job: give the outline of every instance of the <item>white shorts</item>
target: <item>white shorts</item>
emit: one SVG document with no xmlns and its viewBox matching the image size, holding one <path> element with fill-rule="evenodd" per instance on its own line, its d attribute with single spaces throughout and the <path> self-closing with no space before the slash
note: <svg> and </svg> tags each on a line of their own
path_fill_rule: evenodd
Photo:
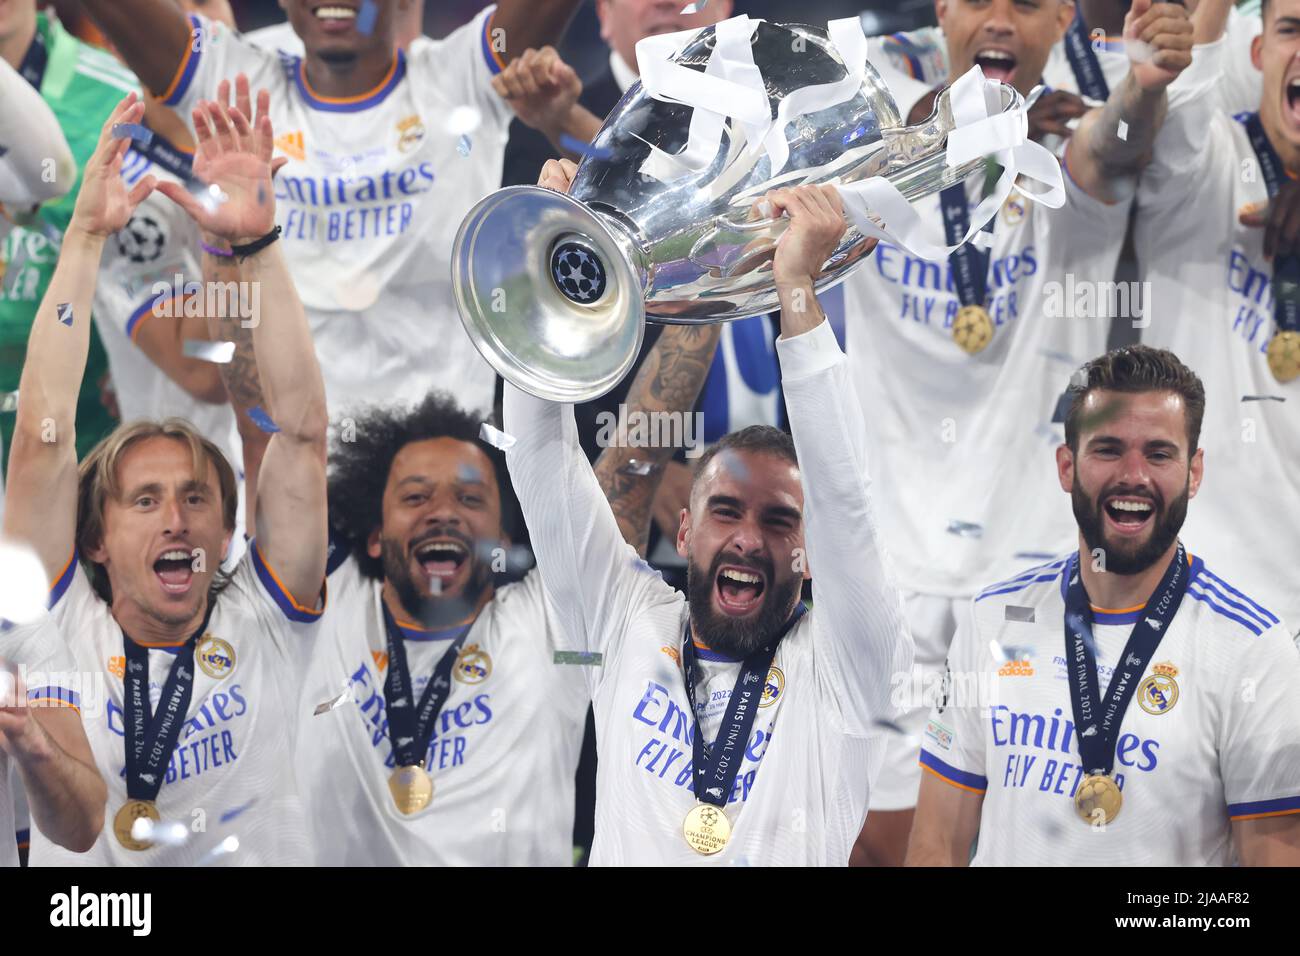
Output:
<svg viewBox="0 0 1300 956">
<path fill-rule="evenodd" d="M 904 592 L 904 610 L 915 647 L 913 670 L 909 684 L 894 687 L 901 710 L 896 729 L 888 730 L 883 764 L 870 793 L 870 811 L 894 811 L 910 809 L 916 805 L 920 782 L 919 752 L 932 701 L 942 679 L 948 650 L 956 629 L 956 616 L 970 601 L 969 597 L 956 598 L 912 592 Z"/>
</svg>

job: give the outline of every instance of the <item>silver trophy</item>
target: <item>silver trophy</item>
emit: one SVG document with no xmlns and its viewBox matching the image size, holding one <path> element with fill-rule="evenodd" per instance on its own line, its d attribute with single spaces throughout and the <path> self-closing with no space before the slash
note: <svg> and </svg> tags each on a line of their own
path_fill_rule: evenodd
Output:
<svg viewBox="0 0 1300 956">
<path fill-rule="evenodd" d="M 784 218 L 754 218 L 753 205 L 769 188 L 810 183 L 851 183 L 883 175 L 910 201 L 960 182 L 984 163 L 981 157 L 950 167 L 946 160 L 946 137 L 956 127 L 947 89 L 939 94 L 932 115 L 917 126 L 905 126 L 887 86 L 868 62 L 859 91 L 845 102 L 799 116 L 785 128 L 790 157 L 776 177 L 766 154 L 737 167 L 734 122 L 708 167 L 668 181 L 644 174 L 650 153 L 678 154 L 687 143 L 692 107 L 647 96 L 639 83 L 630 88 L 606 120 L 566 195 L 536 186 L 511 186 L 486 196 L 469 211 L 456 236 L 452 259 L 454 293 L 463 324 L 481 354 L 503 377 L 525 391 L 553 401 L 582 403 L 611 390 L 630 370 L 641 347 L 645 320 L 668 324 L 713 323 L 765 314 L 779 307 L 771 266 L 776 241 L 789 222 Z M 849 73 L 823 28 L 758 22 L 750 42 L 773 112 L 792 90 L 844 80 Z M 844 279 L 874 247 L 851 225 L 816 281 L 818 292 Z M 714 27 L 707 27 L 681 50 L 674 62 L 703 71 L 715 44 Z M 1021 108 L 1022 98 L 1011 86 L 998 85 L 1003 113 Z"/>
</svg>

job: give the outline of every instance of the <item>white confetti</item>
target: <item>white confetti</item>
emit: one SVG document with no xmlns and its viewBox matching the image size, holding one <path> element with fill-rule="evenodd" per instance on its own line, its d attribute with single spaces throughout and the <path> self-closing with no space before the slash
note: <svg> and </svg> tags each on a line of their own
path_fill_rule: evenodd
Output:
<svg viewBox="0 0 1300 956">
<path fill-rule="evenodd" d="M 183 356 L 206 361 L 216 364 L 226 364 L 232 361 L 236 346 L 235 343 L 226 341 L 187 340 L 183 341 Z"/>
<path fill-rule="evenodd" d="M 639 476 L 648 476 L 656 471 L 657 467 L 654 463 L 633 458 L 629 460 L 619 471 L 623 473 Z"/>
<path fill-rule="evenodd" d="M 0 707 L 5 707 L 14 706 L 15 702 L 16 680 L 13 674 L 6 669 L 0 668 Z"/>
<path fill-rule="evenodd" d="M 681 10 L 679 15 L 691 15 L 697 13 L 705 7 L 707 0 L 701 0 L 701 2 L 693 2 L 688 4 Z"/>
<path fill-rule="evenodd" d="M 467 105 L 461 105 L 453 108 L 447 116 L 445 123 L 445 129 L 451 135 L 459 137 L 473 133 L 481 123 L 481 113 L 477 108 Z"/>
<path fill-rule="evenodd" d="M 502 451 L 507 451 L 516 444 L 516 438 L 485 422 L 480 427 L 480 438 L 494 447 Z"/>
<path fill-rule="evenodd" d="M 5 393 L 0 393 L 0 413 L 11 413 L 17 410 L 19 391 Z"/>
<path fill-rule="evenodd" d="M 43 614 L 46 609 L 49 591 L 49 582 L 39 558 L 33 549 L 22 543 L 10 540 L 0 539 L 0 617 L 20 624 L 35 620 Z"/>
<path fill-rule="evenodd" d="M 234 836 L 229 836 L 224 839 L 208 853 L 196 863 L 197 866 L 203 866 L 208 865 L 216 861 L 219 857 L 237 852 L 240 844 L 238 838 Z"/>
<path fill-rule="evenodd" d="M 982 537 L 982 525 L 975 523 L 952 519 L 949 523 L 947 529 L 948 533 L 963 537 L 978 538 Z"/>
<path fill-rule="evenodd" d="M 317 705 L 314 710 L 313 716 L 318 716 L 331 711 L 337 708 L 347 701 L 350 695 L 352 681 L 348 681 L 340 694 L 333 698 Z"/>
<path fill-rule="evenodd" d="M 1117 135 L 1120 140 L 1127 141 L 1128 130 L 1129 128 L 1127 123 L 1121 120 L 1122 121 L 1118 121 L 1117 130 Z"/>
<path fill-rule="evenodd" d="M 178 821 L 161 821 L 156 823 L 148 818 L 138 818 L 133 823 L 131 829 L 132 839 L 164 846 L 180 846 L 188 842 L 190 832 L 188 827 Z"/>
<path fill-rule="evenodd" d="M 463 157 L 467 157 L 470 153 L 472 146 L 470 138 L 466 135 L 460 135 L 457 145 L 457 152 Z"/>
</svg>

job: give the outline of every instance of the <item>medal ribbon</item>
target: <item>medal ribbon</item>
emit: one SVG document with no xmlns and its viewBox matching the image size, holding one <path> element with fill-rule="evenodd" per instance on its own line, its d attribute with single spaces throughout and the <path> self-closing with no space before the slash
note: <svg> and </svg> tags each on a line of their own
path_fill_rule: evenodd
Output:
<svg viewBox="0 0 1300 956">
<path fill-rule="evenodd" d="M 979 248 L 973 243 L 966 243 L 957 247 L 949 256 L 949 263 L 960 301 L 963 306 L 976 305 L 984 308 L 986 298 L 989 252 Z M 949 246 L 961 242 L 969 228 L 969 209 L 965 182 L 946 187 L 941 193 L 940 198 L 946 240 Z M 992 235 L 996 214 L 983 226 L 983 231 Z"/>
<path fill-rule="evenodd" d="M 1081 5 L 1076 5 L 1075 16 L 1064 37 L 1064 48 L 1080 93 L 1083 97 L 1096 101 L 1104 101 L 1108 99 L 1110 90 L 1095 50 L 1092 45 L 1088 29 L 1082 14 Z"/>
<path fill-rule="evenodd" d="M 24 79 L 39 92 L 46 70 L 48 62 L 48 50 L 43 36 L 38 29 L 34 35 L 33 39 L 25 54 L 18 71 Z"/>
<path fill-rule="evenodd" d="M 124 715 L 127 795 L 132 800 L 155 801 L 161 789 L 167 768 L 185 722 L 195 680 L 194 657 L 197 639 L 206 631 L 213 607 L 210 599 L 202 624 L 178 650 L 162 690 L 157 713 L 153 713 L 149 693 L 149 651 L 123 632 L 125 658 L 123 711 Z"/>
<path fill-rule="evenodd" d="M 397 767 L 423 765 L 437 717 L 450 694 L 452 668 L 472 624 L 467 624 L 454 639 L 438 663 L 416 706 L 404 645 L 404 637 L 383 600 L 380 601 L 383 611 L 389 663 L 384 689 L 390 739 Z"/>
<path fill-rule="evenodd" d="M 1271 285 L 1274 299 L 1274 317 L 1279 331 L 1300 331 L 1300 256 L 1291 255 L 1274 259 Z M 1249 113 L 1243 121 L 1248 137 L 1255 152 L 1266 186 L 1269 198 L 1275 197 L 1286 177 L 1284 165 L 1269 141 L 1257 113 Z"/>
<path fill-rule="evenodd" d="M 695 694 L 697 662 L 689 621 L 684 628 L 682 659 L 687 695 L 695 725 L 693 741 L 694 792 L 698 800 L 719 807 L 724 806 L 733 788 L 758 710 L 767 676 L 779 643 L 804 614 L 805 607 L 801 602 L 782 629 L 764 645 L 743 660 L 716 739 L 706 755 L 702 737 L 702 725 Z"/>
<path fill-rule="evenodd" d="M 1115 745 L 1122 720 L 1143 673 L 1180 605 L 1187 587 L 1190 573 L 1183 544 L 1179 542 L 1175 555 L 1132 630 L 1114 670 L 1104 700 L 1100 690 L 1092 628 L 1092 611 L 1079 568 L 1079 555 L 1076 551 L 1069 568 L 1069 582 L 1065 596 L 1064 627 L 1071 701 L 1081 760 L 1087 773 L 1109 775 L 1115 762 Z"/>
<path fill-rule="evenodd" d="M 148 144 L 132 143 L 132 150 L 183 181 L 188 183 L 192 178 L 192 158 L 151 129 L 152 136 Z"/>
</svg>

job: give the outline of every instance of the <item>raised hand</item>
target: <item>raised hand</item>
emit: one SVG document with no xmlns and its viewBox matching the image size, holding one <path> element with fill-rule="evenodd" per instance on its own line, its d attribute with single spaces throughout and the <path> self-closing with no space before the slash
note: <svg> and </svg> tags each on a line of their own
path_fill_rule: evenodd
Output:
<svg viewBox="0 0 1300 956">
<path fill-rule="evenodd" d="M 144 116 L 144 105 L 133 92 L 119 102 L 103 126 L 97 146 L 84 167 L 82 182 L 68 231 L 79 231 L 102 239 L 124 227 L 140 202 L 150 194 L 157 182 L 154 176 L 146 176 L 129 190 L 121 175 L 122 158 L 132 142 L 130 138 L 114 138 L 114 128 L 124 124 L 138 124 Z"/>
<path fill-rule="evenodd" d="M 1073 133 L 1068 124 L 1071 120 L 1081 118 L 1089 109 L 1087 103 L 1077 94 L 1062 90 L 1056 90 L 1042 94 L 1028 112 L 1029 138 L 1038 142 L 1044 135 L 1055 135 L 1066 139 Z"/>
<path fill-rule="evenodd" d="M 248 80 L 242 73 L 236 80 L 236 106 L 229 106 L 230 83 L 223 81 L 218 88 L 218 101 L 199 101 L 192 113 L 197 141 L 193 175 L 209 187 L 208 201 L 197 200 L 183 185 L 161 182 L 158 189 L 183 208 L 203 230 L 235 244 L 246 244 L 269 233 L 275 225 L 275 204 L 272 183 L 272 175 L 287 159 L 273 159 L 274 139 L 269 113 L 269 92 L 258 90 L 256 119 L 250 123 L 251 107 Z"/>
<path fill-rule="evenodd" d="M 582 83 L 574 70 L 561 59 L 553 47 L 546 46 L 538 50 L 528 49 L 492 79 L 493 88 L 509 105 L 523 123 L 554 138 L 562 131 L 582 91 Z"/>
<path fill-rule="evenodd" d="M 1194 38 L 1194 27 L 1187 9 L 1179 3 L 1153 3 L 1149 0 L 1134 0 L 1125 20 L 1124 37 L 1128 43 L 1140 42 L 1145 47 L 1141 60 L 1135 59 L 1130 68 L 1134 79 L 1142 89 L 1152 91 L 1165 89 L 1184 70 L 1191 64 Z"/>
<path fill-rule="evenodd" d="M 572 180 L 577 170 L 577 164 L 567 159 L 560 159 L 556 160 L 547 160 L 542 167 L 537 185 L 567 194 L 572 184 Z"/>
<path fill-rule="evenodd" d="M 822 273 L 822 267 L 835 249 L 847 228 L 841 199 L 837 189 L 830 185 L 807 185 L 770 191 L 763 198 L 777 215 L 786 214 L 791 224 L 778 241 L 773 266 L 773 275 L 778 287 L 811 286 Z"/>
</svg>

